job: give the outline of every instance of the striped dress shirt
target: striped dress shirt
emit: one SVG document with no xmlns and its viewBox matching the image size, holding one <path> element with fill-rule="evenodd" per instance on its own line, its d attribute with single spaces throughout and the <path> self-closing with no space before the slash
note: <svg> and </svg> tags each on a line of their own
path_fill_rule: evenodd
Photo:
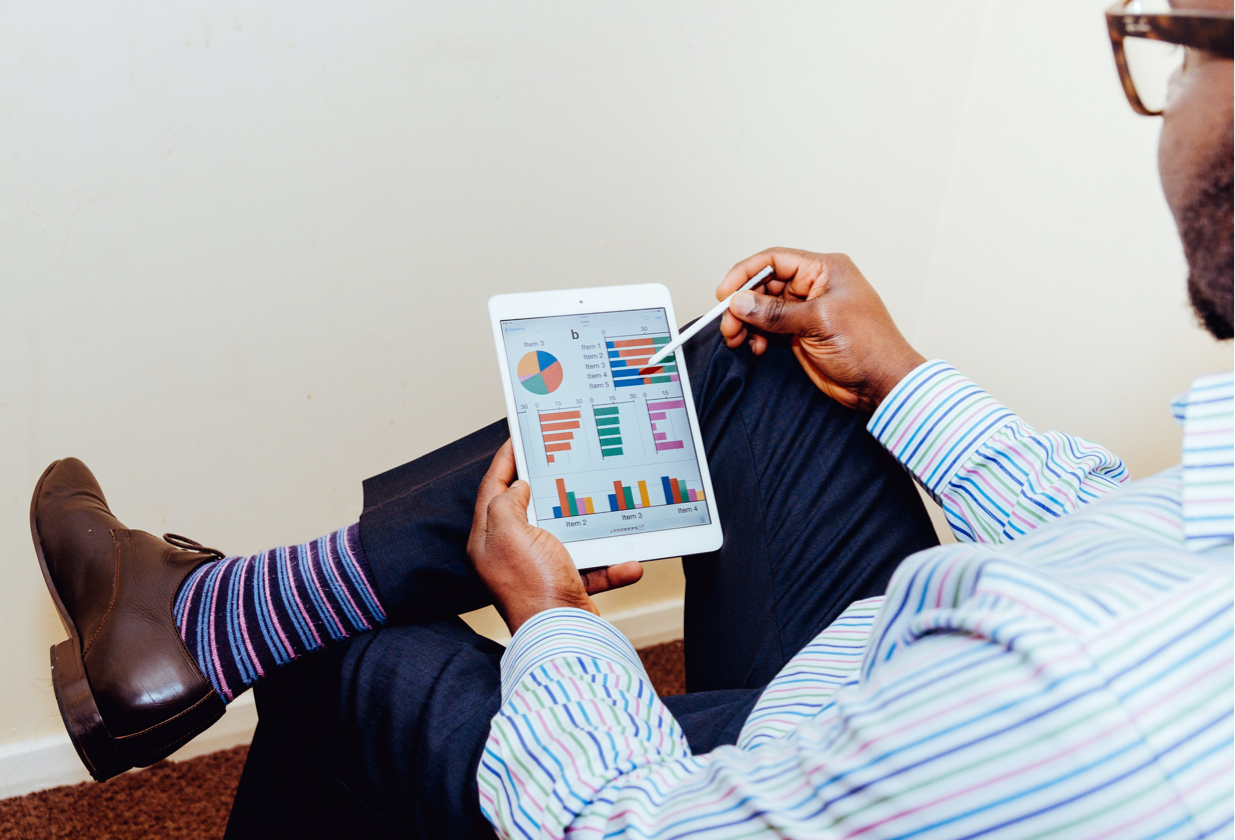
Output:
<svg viewBox="0 0 1235 840">
<path fill-rule="evenodd" d="M 1133 483 L 1121 461 L 1093 443 L 1055 432 L 1039 433 L 947 364 L 926 362 L 898 385 L 871 419 L 868 428 L 941 504 L 960 543 L 923 551 L 902 561 L 884 596 L 855 603 L 788 663 L 763 692 L 736 744 L 693 756 L 677 723 L 656 696 L 633 648 L 609 623 L 581 610 L 555 609 L 538 614 L 517 631 L 502 661 L 502 700 L 477 772 L 482 809 L 502 838 L 745 838 L 1004 837 L 1185 838 L 1232 835 L 1233 747 L 1232 374 L 1203 377 L 1174 406 L 1185 432 L 1182 465 Z"/>
</svg>

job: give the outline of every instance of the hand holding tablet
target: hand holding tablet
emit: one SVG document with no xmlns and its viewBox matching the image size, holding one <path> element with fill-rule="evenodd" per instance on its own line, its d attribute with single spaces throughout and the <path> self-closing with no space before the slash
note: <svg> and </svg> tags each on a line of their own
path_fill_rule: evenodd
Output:
<svg viewBox="0 0 1235 840">
<path fill-rule="evenodd" d="M 494 296 L 489 302 L 518 474 L 531 485 L 527 521 L 554 534 L 566 547 L 577 569 L 712 551 L 721 546 L 722 536 L 687 374 L 680 352 L 653 366 L 648 359 L 678 336 L 668 290 L 660 284 L 643 285 Z"/>
</svg>

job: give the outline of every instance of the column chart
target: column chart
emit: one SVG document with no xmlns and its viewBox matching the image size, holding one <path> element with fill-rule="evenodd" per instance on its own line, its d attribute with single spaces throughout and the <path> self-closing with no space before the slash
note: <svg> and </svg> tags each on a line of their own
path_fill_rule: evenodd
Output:
<svg viewBox="0 0 1235 840">
<path fill-rule="evenodd" d="M 676 364 L 676 356 L 672 355 L 657 366 L 647 366 L 648 359 L 659 349 L 670 341 L 670 335 L 615 336 L 607 339 L 606 344 L 614 387 L 634 387 L 644 385 L 662 384 L 679 381 Z"/>
</svg>

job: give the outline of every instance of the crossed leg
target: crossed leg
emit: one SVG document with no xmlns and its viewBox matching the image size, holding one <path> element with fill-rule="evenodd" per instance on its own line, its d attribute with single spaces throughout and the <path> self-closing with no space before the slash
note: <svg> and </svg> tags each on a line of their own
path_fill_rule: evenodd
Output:
<svg viewBox="0 0 1235 840">
<path fill-rule="evenodd" d="M 479 480 L 507 434 L 503 420 L 428 455 L 366 482 L 360 535 L 389 624 L 283 669 L 257 687 L 260 721 L 228 829 L 231 837 L 344 829 L 376 836 L 468 837 L 493 835 L 479 811 L 476 777 L 491 719 L 500 706 L 500 647 L 474 633 L 456 616 L 489 603 L 488 594 L 470 569 L 464 552 Z M 696 753 L 734 742 L 763 685 L 852 601 L 881 593 L 902 558 L 936 543 L 932 526 L 907 473 L 864 430 L 867 415 L 838 406 L 815 389 L 786 347 L 772 347 L 763 357 L 725 349 L 715 332 L 688 344 L 686 355 L 726 542 L 718 552 L 684 559 L 687 582 L 685 628 L 688 694 L 665 699 Z"/>
</svg>

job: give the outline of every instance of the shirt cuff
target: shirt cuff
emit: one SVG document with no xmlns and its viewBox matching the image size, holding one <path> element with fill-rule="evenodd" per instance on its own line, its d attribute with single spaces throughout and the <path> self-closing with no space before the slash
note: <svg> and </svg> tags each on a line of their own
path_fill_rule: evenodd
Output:
<svg viewBox="0 0 1235 840">
<path fill-rule="evenodd" d="M 633 646 L 612 624 L 589 612 L 575 608 L 563 607 L 543 611 L 525 622 L 514 635 L 501 660 L 502 700 L 504 706 L 521 682 L 530 674 L 555 658 L 574 657 L 612 662 L 630 669 L 650 684 L 650 680 Z"/>
<path fill-rule="evenodd" d="M 1016 419 L 1016 415 L 943 360 L 932 360 L 917 367 L 891 391 L 869 421 L 867 428 L 888 451 L 909 470 L 936 500 L 956 473 L 991 436 Z"/>
</svg>

